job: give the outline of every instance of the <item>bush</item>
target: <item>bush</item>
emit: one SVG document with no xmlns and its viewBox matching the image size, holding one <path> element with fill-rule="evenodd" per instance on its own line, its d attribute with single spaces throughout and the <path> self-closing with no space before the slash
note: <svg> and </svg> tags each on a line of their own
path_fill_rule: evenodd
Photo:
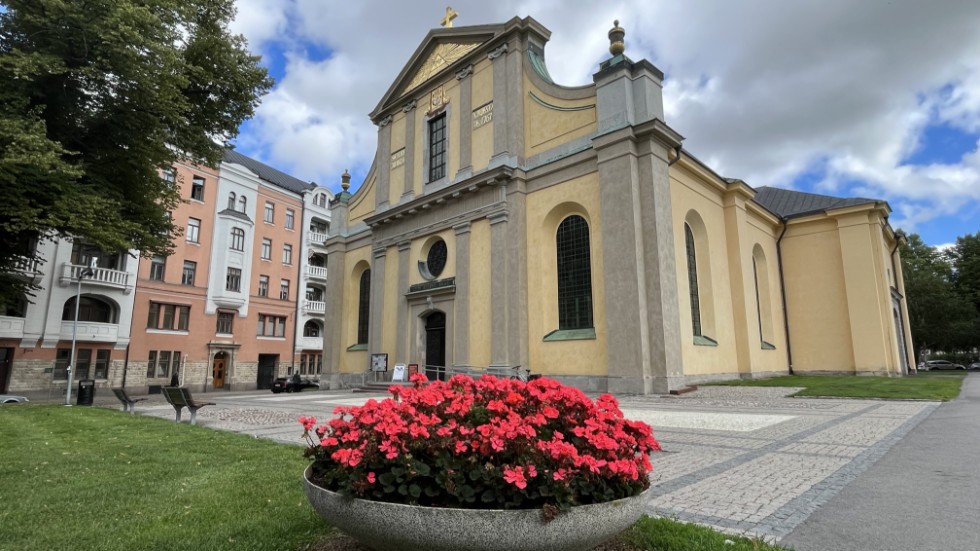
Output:
<svg viewBox="0 0 980 551">
<path fill-rule="evenodd" d="M 660 449 L 648 424 L 624 419 L 615 398 L 605 393 L 594 402 L 579 390 L 542 377 L 529 383 L 485 376 L 477 380 L 461 375 L 424 385 L 425 375 L 412 375 L 413 387 L 391 387 L 392 399 L 370 400 L 362 407 L 338 407 L 329 423 L 317 426 L 315 418 L 300 417 L 309 446 L 305 454 L 313 460 L 312 481 L 328 489 L 364 499 L 424 506 L 487 509 L 518 509 L 541 508 L 551 513 L 577 505 L 604 502 L 637 495 L 649 487 L 650 453 Z"/>
</svg>

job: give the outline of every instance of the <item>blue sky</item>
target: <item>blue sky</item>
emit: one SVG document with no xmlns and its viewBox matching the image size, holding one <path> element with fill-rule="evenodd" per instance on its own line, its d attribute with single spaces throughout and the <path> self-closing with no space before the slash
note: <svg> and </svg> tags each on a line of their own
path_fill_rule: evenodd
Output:
<svg viewBox="0 0 980 551">
<path fill-rule="evenodd" d="M 956 236 L 980 231 L 980 38 L 980 2 L 937 0 L 931 3 L 833 0 L 796 2 L 700 0 L 682 3 L 584 0 L 502 0 L 492 3 L 464 0 L 452 4 L 460 14 L 454 26 L 500 23 L 514 16 L 532 16 L 553 32 L 545 53 L 549 71 L 557 82 L 567 85 L 587 84 L 607 53 L 609 27 L 617 17 L 626 31 L 627 55 L 635 60 L 646 58 L 666 72 L 664 93 L 667 123 L 685 136 L 685 147 L 725 176 L 742 178 L 752 186 L 771 185 L 830 195 L 887 199 L 892 208 L 891 225 L 919 233 L 928 244 L 943 245 L 955 241 Z M 399 3 L 364 0 L 354 3 L 331 0 L 239 0 L 235 31 L 244 34 L 278 82 L 236 140 L 239 150 L 292 174 L 339 190 L 339 174 L 349 167 L 358 186 L 376 152 L 376 130 L 367 116 L 430 28 L 437 27 L 447 4 L 428 0 Z"/>
</svg>

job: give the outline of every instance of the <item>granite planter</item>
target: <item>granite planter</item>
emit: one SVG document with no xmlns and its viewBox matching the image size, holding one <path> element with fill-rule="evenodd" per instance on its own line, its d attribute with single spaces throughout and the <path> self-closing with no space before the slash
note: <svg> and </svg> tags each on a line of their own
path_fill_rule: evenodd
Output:
<svg viewBox="0 0 980 551">
<path fill-rule="evenodd" d="M 309 480 L 308 467 L 304 475 L 306 494 L 317 513 L 334 526 L 366 545 L 378 551 L 587 551 L 608 540 L 629 527 L 640 518 L 652 493 L 652 488 L 637 496 L 610 502 L 576 507 L 547 523 L 542 522 L 541 510 L 489 510 L 422 507 L 364 500 L 343 496 L 316 485 Z"/>
</svg>

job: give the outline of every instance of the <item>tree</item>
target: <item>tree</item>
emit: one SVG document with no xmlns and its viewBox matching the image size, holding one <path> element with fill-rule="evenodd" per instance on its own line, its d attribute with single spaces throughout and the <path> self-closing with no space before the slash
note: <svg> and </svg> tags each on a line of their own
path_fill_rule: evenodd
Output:
<svg viewBox="0 0 980 551">
<path fill-rule="evenodd" d="M 953 285 L 957 277 L 952 263 L 936 248 L 926 245 L 917 234 L 908 235 L 908 242 L 901 247 L 902 270 L 904 274 L 906 298 L 911 332 L 916 349 L 927 349 L 953 351 L 969 349 L 977 345 L 978 315 L 970 300 Z"/>
<path fill-rule="evenodd" d="M 947 252 L 954 269 L 954 281 L 957 291 L 973 305 L 980 315 L 980 231 L 973 235 L 966 235 L 958 237 L 955 245 Z"/>
<path fill-rule="evenodd" d="M 172 252 L 172 238 L 180 233 L 168 216 L 179 202 L 178 192 L 159 177 L 159 171 L 170 167 L 179 157 L 215 167 L 228 141 L 235 136 L 241 123 L 252 115 L 261 96 L 273 85 L 258 57 L 248 54 L 244 37 L 232 35 L 227 28 L 234 15 L 233 0 L 0 0 L 7 11 L 0 14 L 0 209 L 0 302 L 25 290 L 26 286 L 10 274 L 18 262 L 31 255 L 31 244 L 43 238 L 76 237 L 111 252 L 137 248 L 145 256 Z"/>
</svg>

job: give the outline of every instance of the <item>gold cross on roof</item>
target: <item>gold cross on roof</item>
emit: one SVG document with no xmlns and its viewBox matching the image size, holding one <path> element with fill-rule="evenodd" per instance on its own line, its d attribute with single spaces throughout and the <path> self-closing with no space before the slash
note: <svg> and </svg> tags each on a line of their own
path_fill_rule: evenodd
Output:
<svg viewBox="0 0 980 551">
<path fill-rule="evenodd" d="M 447 7 L 445 16 L 441 22 L 441 26 L 447 28 L 452 28 L 452 21 L 460 14 L 451 7 Z"/>
</svg>

